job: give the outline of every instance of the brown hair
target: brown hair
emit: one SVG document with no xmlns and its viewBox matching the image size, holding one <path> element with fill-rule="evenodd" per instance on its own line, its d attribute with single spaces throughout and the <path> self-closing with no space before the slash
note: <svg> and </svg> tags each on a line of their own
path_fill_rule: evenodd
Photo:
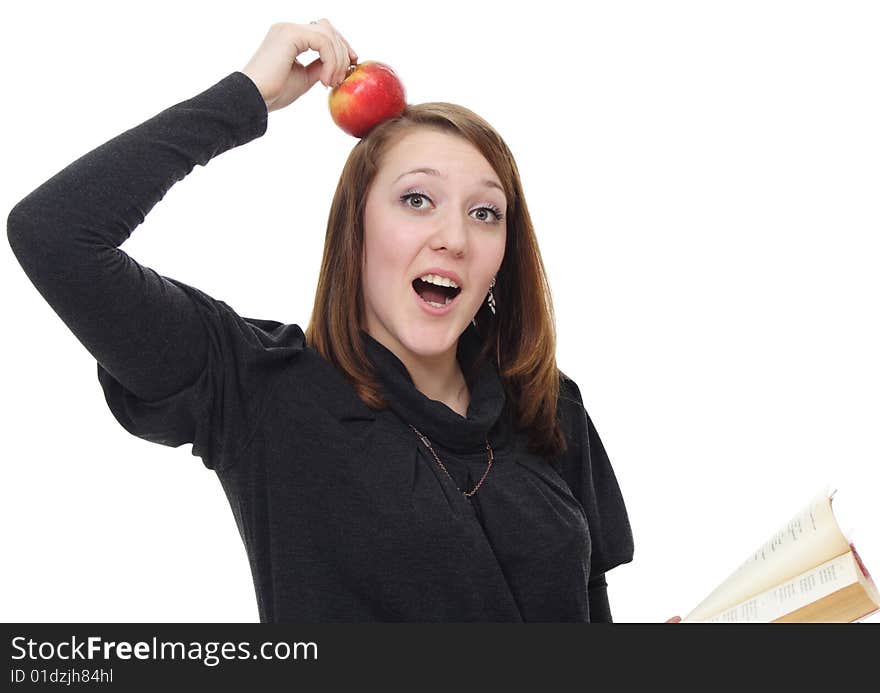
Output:
<svg viewBox="0 0 880 693">
<path fill-rule="evenodd" d="M 483 345 L 475 364 L 493 357 L 518 429 L 528 429 L 528 449 L 540 455 L 560 455 L 567 446 L 557 413 L 561 379 L 555 360 L 556 344 L 555 320 L 550 289 L 522 188 L 517 165 L 506 143 L 484 119 L 462 106 L 441 101 L 407 106 L 398 117 L 381 122 L 355 145 L 343 168 L 329 214 L 323 256 L 310 323 L 305 333 L 307 342 L 326 360 L 341 370 L 365 405 L 378 410 L 388 406 L 359 337 L 364 311 L 361 273 L 364 239 L 363 217 L 368 192 L 386 152 L 408 133 L 424 126 L 463 137 L 480 151 L 498 175 L 507 199 L 507 236 L 505 252 L 494 287 L 497 314 L 493 315 L 484 300 L 474 320 Z"/>
</svg>

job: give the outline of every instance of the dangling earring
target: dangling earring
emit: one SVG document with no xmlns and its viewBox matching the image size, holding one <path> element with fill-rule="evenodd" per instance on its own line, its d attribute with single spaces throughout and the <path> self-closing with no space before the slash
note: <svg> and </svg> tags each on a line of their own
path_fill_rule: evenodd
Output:
<svg viewBox="0 0 880 693">
<path fill-rule="evenodd" d="M 495 279 L 494 276 L 490 285 L 488 296 L 488 303 L 493 315 L 496 313 L 495 303 L 495 299 L 494 295 L 492 291 L 492 287 L 494 287 L 495 283 Z"/>
</svg>

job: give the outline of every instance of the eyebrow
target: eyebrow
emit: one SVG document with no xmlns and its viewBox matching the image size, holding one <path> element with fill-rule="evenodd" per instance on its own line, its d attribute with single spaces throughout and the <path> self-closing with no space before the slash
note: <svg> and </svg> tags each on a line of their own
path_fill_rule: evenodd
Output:
<svg viewBox="0 0 880 693">
<path fill-rule="evenodd" d="M 447 176 L 443 175 L 436 169 L 428 167 L 419 167 L 403 173 L 395 179 L 395 183 L 403 177 L 413 173 L 424 173 L 430 175 L 437 176 L 445 180 Z M 480 181 L 481 184 L 485 187 L 494 187 L 500 190 L 504 193 L 503 187 L 496 181 L 492 179 L 487 178 Z"/>
</svg>

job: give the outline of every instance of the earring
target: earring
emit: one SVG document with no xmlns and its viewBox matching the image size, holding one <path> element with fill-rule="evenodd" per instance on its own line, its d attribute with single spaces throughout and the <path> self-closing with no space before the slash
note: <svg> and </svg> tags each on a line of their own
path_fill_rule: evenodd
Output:
<svg viewBox="0 0 880 693">
<path fill-rule="evenodd" d="M 495 298 L 491 288 L 495 286 L 495 279 L 494 276 L 490 285 L 488 296 L 488 303 L 493 315 L 496 313 L 495 302 Z"/>
</svg>

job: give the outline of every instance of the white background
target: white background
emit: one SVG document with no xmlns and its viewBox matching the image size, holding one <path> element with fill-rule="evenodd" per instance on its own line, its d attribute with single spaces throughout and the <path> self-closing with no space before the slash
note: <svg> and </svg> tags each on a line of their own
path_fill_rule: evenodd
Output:
<svg viewBox="0 0 880 693">
<path fill-rule="evenodd" d="M 839 489 L 835 506 L 869 567 L 880 572 L 880 516 L 874 500 L 880 479 L 880 332 L 877 313 L 880 204 L 879 10 L 873 2 L 617 2 L 544 2 L 534 6 L 471 2 L 150 2 L 5 3 L 1 9 L 4 143 L 0 205 L 4 211 L 74 159 L 177 102 L 192 97 L 246 64 L 273 22 L 329 18 L 361 57 L 391 64 L 405 82 L 408 102 L 453 101 L 473 109 L 496 127 L 517 159 L 558 311 L 558 365 L 578 383 L 625 493 L 635 538 L 635 560 L 607 575 L 615 620 L 656 622 L 685 613 L 827 483 Z M 189 450 L 167 448 L 132 437 L 118 425 L 104 402 L 93 359 L 35 290 L 7 246 L 0 255 L 3 305 L 3 457 L 0 616 L 5 621 L 258 621 L 247 557 L 219 482 Z M 330 202 L 343 164 L 355 141 L 332 124 L 321 83 L 288 108 L 271 113 L 266 136 L 221 155 L 174 186 L 122 248 L 138 261 L 223 299 L 243 315 L 306 324 L 311 311 Z"/>
</svg>

